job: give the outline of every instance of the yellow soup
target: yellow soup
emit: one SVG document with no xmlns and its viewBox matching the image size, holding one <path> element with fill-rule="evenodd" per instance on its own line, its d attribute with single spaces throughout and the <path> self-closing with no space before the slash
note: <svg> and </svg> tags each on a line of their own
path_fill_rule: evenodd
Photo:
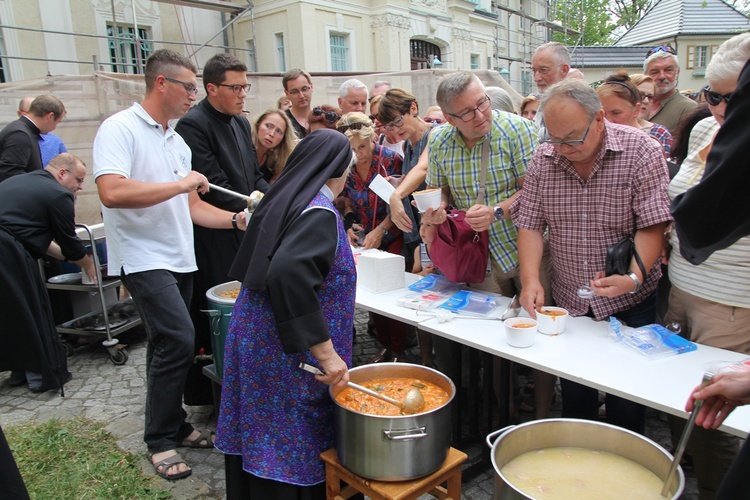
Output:
<svg viewBox="0 0 750 500">
<path fill-rule="evenodd" d="M 507 481 L 526 494 L 540 500 L 553 499 L 597 500 L 612 499 L 630 500 L 635 499 L 663 499 L 660 493 L 664 483 L 653 473 L 639 464 L 617 455 L 588 449 L 560 447 L 538 450 L 524 453 L 509 462 L 500 470 Z"/>
</svg>

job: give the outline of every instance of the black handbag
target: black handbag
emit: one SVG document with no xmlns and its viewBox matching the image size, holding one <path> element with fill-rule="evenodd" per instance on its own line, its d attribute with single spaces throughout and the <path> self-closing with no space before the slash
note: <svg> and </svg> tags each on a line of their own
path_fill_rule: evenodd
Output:
<svg viewBox="0 0 750 500">
<path fill-rule="evenodd" d="M 636 262 L 642 274 L 645 283 L 647 275 L 645 267 L 635 248 L 634 238 L 627 237 L 608 247 L 605 265 L 605 272 L 606 276 L 616 275 L 625 275 L 629 273 L 631 260 L 635 257 Z"/>
</svg>

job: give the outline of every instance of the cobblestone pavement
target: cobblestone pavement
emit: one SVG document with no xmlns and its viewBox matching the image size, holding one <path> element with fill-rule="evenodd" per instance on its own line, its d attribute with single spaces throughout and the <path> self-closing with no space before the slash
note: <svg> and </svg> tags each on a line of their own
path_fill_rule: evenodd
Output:
<svg viewBox="0 0 750 500">
<path fill-rule="evenodd" d="M 141 330 L 136 329 L 120 337 L 121 342 L 128 343 L 129 359 L 125 365 L 117 366 L 112 364 L 106 351 L 98 345 L 76 352 L 69 360 L 69 368 L 75 377 L 65 387 L 65 399 L 55 392 L 34 394 L 24 387 L 13 388 L 8 385 L 9 372 L 0 373 L 0 425 L 6 426 L 29 421 L 42 422 L 52 418 L 67 419 L 77 415 L 97 421 L 108 423 L 107 430 L 116 437 L 121 448 L 143 458 L 142 469 L 151 475 L 153 469 L 145 458 L 146 449 L 142 439 L 145 398 L 145 336 Z M 164 481 L 164 488 L 171 488 L 175 499 L 225 498 L 223 457 L 218 451 L 181 448 L 180 452 L 193 469 L 193 474 L 188 478 L 174 482 Z M 468 500 L 488 500 L 492 498 L 494 474 L 490 465 L 482 467 L 479 463 L 480 472 L 464 482 L 461 497 Z M 380 348 L 376 339 L 367 333 L 367 312 L 358 309 L 356 317 L 357 336 L 354 346 L 355 365 L 359 365 Z M 666 448 L 671 449 L 666 419 L 655 411 L 648 410 L 647 435 Z M 216 417 L 212 406 L 186 406 L 190 420 L 196 427 L 215 429 Z M 687 489 L 682 498 L 688 500 L 698 499 L 692 469 L 686 469 Z M 470 457 L 469 462 L 476 464 L 484 451 L 481 442 L 464 448 Z M 412 347 L 407 352 L 406 361 L 419 362 L 419 347 Z M 558 396 L 551 416 L 559 416 L 562 407 Z M 532 415 L 521 413 L 521 420 L 528 420 Z"/>
</svg>

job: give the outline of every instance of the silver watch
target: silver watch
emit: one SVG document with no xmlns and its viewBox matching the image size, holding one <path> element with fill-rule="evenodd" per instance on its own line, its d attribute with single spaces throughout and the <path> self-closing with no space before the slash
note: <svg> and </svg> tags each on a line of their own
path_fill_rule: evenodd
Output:
<svg viewBox="0 0 750 500">
<path fill-rule="evenodd" d="M 495 206 L 494 209 L 494 219 L 495 221 L 499 221 L 503 219 L 505 214 L 503 208 L 499 206 Z"/>
</svg>

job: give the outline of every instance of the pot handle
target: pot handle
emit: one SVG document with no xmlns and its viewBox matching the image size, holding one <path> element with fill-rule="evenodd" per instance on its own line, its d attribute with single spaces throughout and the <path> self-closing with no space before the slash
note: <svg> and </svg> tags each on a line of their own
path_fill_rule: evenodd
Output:
<svg viewBox="0 0 750 500">
<path fill-rule="evenodd" d="M 486 443 L 489 448 L 493 447 L 495 440 L 499 435 L 512 428 L 516 425 L 510 425 L 490 433 L 486 437 Z"/>
<path fill-rule="evenodd" d="M 387 439 L 395 441 L 420 439 L 427 437 L 426 426 L 422 426 L 414 429 L 396 430 L 382 430 Z"/>
<path fill-rule="evenodd" d="M 219 327 L 219 323 L 221 319 L 222 313 L 220 310 L 216 310 L 210 309 L 212 310 L 199 310 L 204 313 L 205 313 L 209 316 L 210 322 L 210 330 L 211 334 L 217 336 L 221 335 Z"/>
</svg>

